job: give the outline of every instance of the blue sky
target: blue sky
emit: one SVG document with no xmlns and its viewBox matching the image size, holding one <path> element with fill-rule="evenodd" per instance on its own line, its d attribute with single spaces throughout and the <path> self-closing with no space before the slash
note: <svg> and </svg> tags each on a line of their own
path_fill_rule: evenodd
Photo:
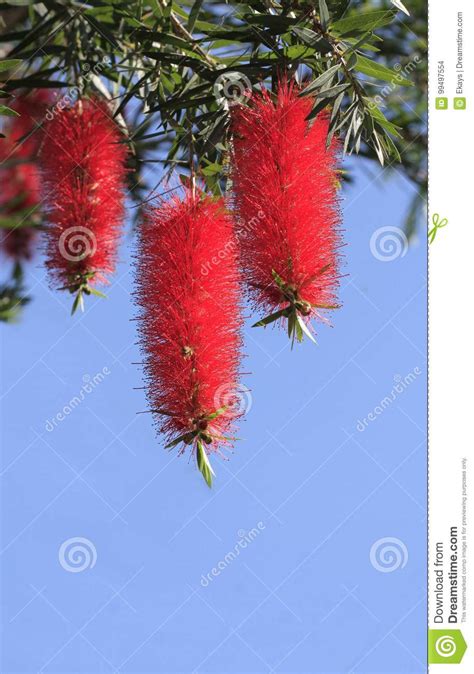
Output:
<svg viewBox="0 0 474 674">
<path fill-rule="evenodd" d="M 402 243 L 401 254 L 372 254 L 370 237 L 381 228 L 401 226 L 413 189 L 398 173 L 387 181 L 382 170 L 371 164 L 369 173 L 357 162 L 356 184 L 343 190 L 345 264 L 341 290 L 342 308 L 334 314 L 332 327 L 320 326 L 317 347 L 307 342 L 291 351 L 284 332 L 251 328 L 252 316 L 245 321 L 247 386 L 251 389 L 251 406 L 242 423 L 239 442 L 228 461 L 214 460 L 217 477 L 210 492 L 191 461 L 164 451 L 147 415 L 135 414 L 146 408 L 139 362 L 132 298 L 131 236 L 125 237 L 119 266 L 106 300 L 90 300 L 84 314 L 70 318 L 70 297 L 49 291 L 39 257 L 26 277 L 34 299 L 19 325 L 2 327 L 3 382 L 2 415 L 3 450 L 2 489 L 3 671 L 8 672 L 267 672 L 425 672 L 426 455 L 426 249 L 423 237 L 406 251 Z M 83 400 L 51 430 L 48 424 L 81 391 Z M 69 559 L 67 551 L 78 537 L 83 558 Z M 84 386 L 101 373 L 100 382 L 84 393 Z M 380 414 L 381 401 L 392 394 L 392 400 Z"/>
</svg>

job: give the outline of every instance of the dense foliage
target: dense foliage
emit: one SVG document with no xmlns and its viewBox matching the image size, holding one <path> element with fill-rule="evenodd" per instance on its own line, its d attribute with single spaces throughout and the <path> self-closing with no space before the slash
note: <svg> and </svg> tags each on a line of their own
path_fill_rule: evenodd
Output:
<svg viewBox="0 0 474 674">
<path fill-rule="evenodd" d="M 1 114 L 13 115 L 15 97 L 29 90 L 48 89 L 52 99 L 46 118 L 90 93 L 110 101 L 130 154 L 129 188 L 139 214 L 142 203 L 161 191 L 168 176 L 185 183 L 191 170 L 204 181 L 209 191 L 221 195 L 227 188 L 231 107 L 236 103 L 246 103 L 252 91 L 265 86 L 274 91 L 281 73 L 298 81 L 315 100 L 308 118 L 313 119 L 321 109 L 329 109 L 328 141 L 337 135 L 346 154 L 357 154 L 401 173 L 417 187 L 417 196 L 407 216 L 406 227 L 412 232 L 426 192 L 426 131 L 425 108 L 426 71 L 426 8 L 423 0 L 406 0 L 407 16 L 400 2 L 369 0 L 257 0 L 220 2 L 200 0 L 156 0 L 152 2 L 117 0 L 46 0 L 37 3 L 18 0 L 1 3 L 0 43 L 2 92 Z M 21 270 L 15 265 L 16 278 L 0 289 L 0 314 L 5 307 L 8 317 L 21 288 Z M 5 228 L 24 225 L 21 218 L 13 222 L 2 214 L 1 225 Z M 351 180 L 350 170 L 344 170 L 343 179 Z M 157 162 L 165 171 L 154 171 Z"/>
</svg>

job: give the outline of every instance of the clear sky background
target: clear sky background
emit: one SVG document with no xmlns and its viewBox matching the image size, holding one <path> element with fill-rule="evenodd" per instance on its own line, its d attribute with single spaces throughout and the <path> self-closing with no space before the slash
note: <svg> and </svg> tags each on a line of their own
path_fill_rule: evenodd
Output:
<svg viewBox="0 0 474 674">
<path fill-rule="evenodd" d="M 327 672 L 426 672 L 426 508 L 426 248 L 423 237 L 390 262 L 372 254 L 369 240 L 380 227 L 400 227 L 413 189 L 397 174 L 389 179 L 375 165 L 363 172 L 358 161 L 355 186 L 344 189 L 345 264 L 341 292 L 342 308 L 333 314 L 333 327 L 319 326 L 318 347 L 306 342 L 291 351 L 284 332 L 250 328 L 255 316 L 245 321 L 247 386 L 251 389 L 251 406 L 241 425 L 239 442 L 228 461 L 213 459 L 217 477 L 210 492 L 192 461 L 164 450 L 152 427 L 150 415 L 136 415 L 146 408 L 140 367 L 133 302 L 132 237 L 125 237 L 120 264 L 106 300 L 89 298 L 85 314 L 70 318 L 70 297 L 49 291 L 39 257 L 26 278 L 34 298 L 19 325 L 2 327 L 3 375 L 2 410 L 3 459 L 1 480 L 3 503 L 1 555 L 3 590 L 3 672 L 183 672 L 248 673 L 276 672 L 321 674 Z M 102 380 L 53 431 L 48 425 L 96 374 L 106 372 Z M 408 374 L 416 372 L 410 384 L 362 432 L 358 426 Z M 83 556 L 69 557 L 72 539 L 80 537 Z"/>
</svg>

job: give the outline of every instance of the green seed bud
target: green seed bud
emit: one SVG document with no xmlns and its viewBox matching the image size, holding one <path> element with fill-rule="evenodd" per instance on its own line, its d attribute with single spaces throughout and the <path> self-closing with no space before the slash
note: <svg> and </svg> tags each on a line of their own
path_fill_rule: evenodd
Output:
<svg viewBox="0 0 474 674">
<path fill-rule="evenodd" d="M 306 301 L 303 300 L 298 303 L 298 307 L 302 315 L 307 316 L 311 313 L 312 307 L 310 303 Z"/>
</svg>

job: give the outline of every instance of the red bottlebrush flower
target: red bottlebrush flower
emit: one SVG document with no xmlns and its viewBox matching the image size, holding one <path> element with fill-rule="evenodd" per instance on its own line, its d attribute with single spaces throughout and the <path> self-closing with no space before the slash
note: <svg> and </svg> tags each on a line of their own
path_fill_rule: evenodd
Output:
<svg viewBox="0 0 474 674">
<path fill-rule="evenodd" d="M 28 261 L 33 257 L 33 250 L 34 244 L 37 238 L 37 233 L 34 227 L 26 226 L 20 226 L 15 228 L 5 228 L 1 237 L 0 242 L 3 253 L 9 258 L 15 262 L 19 262 L 23 260 Z"/>
<path fill-rule="evenodd" d="M 137 280 L 141 346 L 145 356 L 145 374 L 148 400 L 156 417 L 159 430 L 166 435 L 170 447 L 183 443 L 191 446 L 196 455 L 198 466 L 210 487 L 212 470 L 207 455 L 219 451 L 219 447 L 231 443 L 230 434 L 239 411 L 235 409 L 239 396 L 238 371 L 241 354 L 241 316 L 236 243 L 231 219 L 226 212 L 223 201 L 187 190 L 183 199 L 175 198 L 149 212 L 140 231 L 137 262 Z"/>
<path fill-rule="evenodd" d="M 34 161 L 43 137 L 43 126 L 48 105 L 50 102 L 50 96 L 48 92 L 44 90 L 36 90 L 20 96 L 10 105 L 20 116 L 12 118 L 12 122 L 11 131 L 9 135 L 10 140 L 14 142 L 16 146 L 14 155 Z"/>
<path fill-rule="evenodd" d="M 31 163 L 24 163 L 0 169 L 0 177 L 3 188 L 0 197 L 0 214 L 2 218 L 8 219 L 8 224 L 12 223 L 11 227 L 4 227 L 0 241 L 2 252 L 9 258 L 15 261 L 28 260 L 32 258 L 34 244 L 37 238 L 37 228 L 24 223 L 35 217 L 35 213 L 40 199 L 40 188 L 39 173 L 37 167 Z M 3 149 L 8 151 L 6 145 Z"/>
<path fill-rule="evenodd" d="M 45 125 L 45 137 L 40 156 L 44 187 L 45 201 L 49 224 L 46 236 L 47 267 L 51 275 L 52 283 L 77 294 L 72 311 L 83 302 L 82 294 L 100 294 L 93 286 L 98 282 L 106 282 L 107 275 L 112 274 L 115 268 L 118 243 L 124 212 L 124 188 L 126 147 L 121 142 L 121 133 L 104 104 L 94 98 L 77 102 L 74 107 L 61 110 Z"/>
<path fill-rule="evenodd" d="M 250 297 L 256 307 L 270 314 L 256 324 L 264 326 L 278 319 L 287 319 L 290 338 L 302 341 L 304 332 L 313 340 L 308 324 L 312 317 L 323 319 L 320 309 L 335 308 L 338 279 L 338 260 L 340 212 L 336 190 L 337 182 L 337 154 L 334 144 L 327 150 L 328 118 L 321 113 L 310 126 L 306 119 L 312 108 L 312 99 L 299 97 L 298 88 L 281 81 L 275 103 L 267 91 L 254 97 L 248 107 L 233 108 L 233 167 L 232 172 L 234 200 L 239 222 L 241 262 Z"/>
<path fill-rule="evenodd" d="M 0 211 L 2 218 L 8 218 L 12 223 L 12 227 L 6 227 L 2 234 L 0 245 L 5 255 L 15 261 L 28 260 L 32 257 L 34 243 L 37 237 L 35 228 L 24 224 L 26 220 L 31 220 L 40 200 L 40 180 L 38 168 L 35 161 L 42 138 L 42 125 L 49 97 L 45 92 L 36 91 L 26 95 L 21 95 L 10 105 L 20 116 L 10 117 L 5 129 L 6 139 L 0 142 L 0 176 L 2 184 L 2 191 L 0 195 Z"/>
</svg>

